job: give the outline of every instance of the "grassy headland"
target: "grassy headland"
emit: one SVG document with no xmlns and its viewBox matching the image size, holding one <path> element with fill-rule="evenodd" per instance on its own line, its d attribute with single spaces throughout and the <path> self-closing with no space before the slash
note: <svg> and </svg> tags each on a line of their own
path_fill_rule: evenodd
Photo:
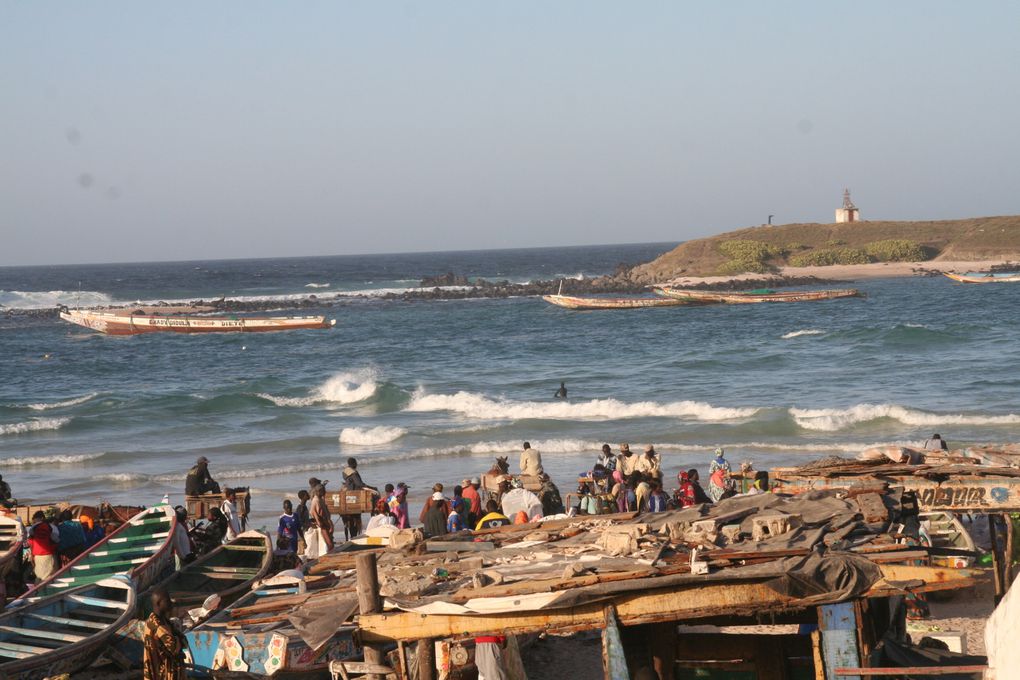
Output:
<svg viewBox="0 0 1020 680">
<path fill-rule="evenodd" d="M 969 262 L 1020 259 L 1020 216 L 1003 216 L 940 221 L 868 221 L 834 224 L 808 223 L 753 227 L 686 242 L 648 263 L 634 267 L 627 275 L 632 281 L 646 283 L 664 282 L 681 277 L 736 276 L 744 274 L 777 275 L 791 268 L 821 268 L 834 265 L 861 265 L 891 262 Z"/>
</svg>

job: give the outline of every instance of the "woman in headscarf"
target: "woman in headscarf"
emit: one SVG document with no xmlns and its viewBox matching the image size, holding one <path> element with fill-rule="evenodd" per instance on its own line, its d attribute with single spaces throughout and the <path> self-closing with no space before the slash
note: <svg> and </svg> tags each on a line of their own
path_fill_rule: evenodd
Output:
<svg viewBox="0 0 1020 680">
<path fill-rule="evenodd" d="M 729 484 L 731 469 L 729 462 L 724 457 L 724 452 L 722 448 L 715 449 L 715 456 L 710 463 L 709 472 L 710 476 L 708 493 L 714 502 L 718 502 L 721 499 Z"/>
<path fill-rule="evenodd" d="M 682 509 L 696 504 L 696 498 L 694 486 L 689 477 L 687 472 L 682 471 L 677 474 L 678 488 L 674 491 L 673 498 L 673 503 L 674 507 Z"/>
</svg>

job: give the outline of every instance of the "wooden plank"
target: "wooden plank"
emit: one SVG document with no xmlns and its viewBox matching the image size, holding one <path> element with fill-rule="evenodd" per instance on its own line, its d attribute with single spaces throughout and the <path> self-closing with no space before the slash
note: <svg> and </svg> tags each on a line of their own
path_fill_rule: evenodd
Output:
<svg viewBox="0 0 1020 680">
<path fill-rule="evenodd" d="M 927 675 L 931 676 L 957 674 L 976 673 L 983 673 L 988 667 L 984 665 L 966 665 L 964 666 L 917 667 L 883 668 L 834 668 L 834 676 L 839 677 L 870 676 L 884 676 Z"/>
<path fill-rule="evenodd" d="M 989 514 L 987 518 L 992 559 L 992 568 L 994 583 L 994 603 L 997 607 L 1005 593 L 1005 586 L 1003 579 L 1002 557 L 997 545 L 997 530 L 995 524 L 995 515 Z"/>
<path fill-rule="evenodd" d="M 30 612 L 26 612 L 24 616 L 32 619 L 74 627 L 79 627 L 102 630 L 107 628 L 109 624 L 66 617 Z"/>
<path fill-rule="evenodd" d="M 426 550 L 429 552 L 446 552 L 448 551 L 465 552 L 490 551 L 495 549 L 495 544 L 491 542 L 448 541 L 442 541 L 430 540 L 426 542 Z"/>
<path fill-rule="evenodd" d="M 18 627 L 14 626 L 0 625 L 0 631 L 11 633 L 25 637 L 35 637 L 47 639 L 54 639 L 72 643 L 83 640 L 89 636 L 76 634 L 49 629 L 37 629 Z"/>
<path fill-rule="evenodd" d="M 358 556 L 356 561 L 357 577 L 356 589 L 360 614 L 370 614 L 382 612 L 382 600 L 380 596 L 377 565 L 377 554 L 364 554 Z M 365 664 L 371 666 L 381 666 L 386 657 L 383 646 L 377 643 L 367 642 L 363 646 Z M 381 680 L 389 669 L 381 673 L 370 671 L 362 671 L 370 674 L 371 680 Z"/>
<path fill-rule="evenodd" d="M 826 605 L 818 607 L 819 619 L 819 628 L 821 632 L 823 653 L 827 680 L 835 680 L 835 667 L 858 668 L 860 664 L 859 645 L 857 635 L 857 619 L 853 601 Z M 851 679 L 860 676 L 850 674 Z"/>
</svg>

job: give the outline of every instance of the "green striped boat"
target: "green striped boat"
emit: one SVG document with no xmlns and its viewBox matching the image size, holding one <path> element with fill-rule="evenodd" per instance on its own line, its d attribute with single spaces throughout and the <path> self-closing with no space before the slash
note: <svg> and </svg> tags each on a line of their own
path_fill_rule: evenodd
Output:
<svg viewBox="0 0 1020 680">
<path fill-rule="evenodd" d="M 94 583 L 122 573 L 131 579 L 137 593 L 146 590 L 174 570 L 175 566 L 172 538 L 177 525 L 175 513 L 169 505 L 159 505 L 142 511 L 87 551 L 53 574 L 50 578 L 34 587 L 17 601 L 21 603 L 56 594 L 78 586 Z"/>
</svg>

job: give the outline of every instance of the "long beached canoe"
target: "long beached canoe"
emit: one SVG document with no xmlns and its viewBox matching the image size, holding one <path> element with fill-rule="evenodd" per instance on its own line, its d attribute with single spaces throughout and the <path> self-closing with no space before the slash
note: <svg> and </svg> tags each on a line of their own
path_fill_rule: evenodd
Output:
<svg viewBox="0 0 1020 680">
<path fill-rule="evenodd" d="M 691 300 L 705 303 L 746 304 L 815 301 L 855 297 L 862 297 L 861 293 L 856 289 L 838 289 L 807 291 L 792 291 L 778 292 L 769 290 L 736 292 L 713 291 L 677 288 L 665 286 L 652 289 L 658 294 L 668 298 Z"/>
<path fill-rule="evenodd" d="M 74 673 L 84 668 L 97 658 L 111 636 L 132 617 L 135 610 L 136 596 L 133 584 L 126 577 L 112 577 L 61 592 L 0 615 L 0 677 L 9 680 L 34 680 Z"/>
<path fill-rule="evenodd" d="M 155 332 L 194 333 L 225 332 L 261 332 L 306 329 L 327 329 L 335 326 L 335 320 L 328 320 L 323 316 L 284 317 L 194 317 L 153 314 L 129 314 L 88 310 L 70 310 L 59 314 L 66 321 L 110 335 L 132 335 Z"/>
<path fill-rule="evenodd" d="M 698 301 L 680 299 L 662 298 L 616 298 L 582 297 L 568 296 L 556 294 L 543 296 L 543 300 L 552 304 L 569 309 L 580 310 L 629 309 L 680 306 L 698 304 Z"/>
<path fill-rule="evenodd" d="M 945 276 L 955 281 L 963 283 L 975 283 L 979 284 L 986 283 L 1004 282 L 1008 283 L 1013 282 L 1020 282 L 1020 272 L 984 273 L 974 273 L 958 274 L 947 272 L 943 272 Z"/>
<path fill-rule="evenodd" d="M 175 566 L 172 539 L 177 523 L 175 512 L 169 505 L 159 505 L 143 511 L 55 573 L 45 581 L 35 586 L 17 600 L 15 605 L 62 592 L 83 584 L 92 583 L 117 574 L 125 574 L 131 579 L 137 591 L 145 591 L 171 571 Z"/>
<path fill-rule="evenodd" d="M 26 538 L 26 533 L 24 525 L 15 514 L 0 513 L 0 579 L 2 579 L 21 558 L 22 549 Z"/>
<path fill-rule="evenodd" d="M 217 547 L 209 553 L 182 568 L 153 586 L 165 588 L 171 597 L 175 616 L 185 616 L 188 610 L 199 607 L 210 595 L 219 594 L 221 606 L 229 605 L 239 596 L 247 591 L 255 581 L 266 577 L 272 565 L 273 555 L 273 546 L 269 535 L 256 531 L 246 531 L 229 543 Z"/>
</svg>

